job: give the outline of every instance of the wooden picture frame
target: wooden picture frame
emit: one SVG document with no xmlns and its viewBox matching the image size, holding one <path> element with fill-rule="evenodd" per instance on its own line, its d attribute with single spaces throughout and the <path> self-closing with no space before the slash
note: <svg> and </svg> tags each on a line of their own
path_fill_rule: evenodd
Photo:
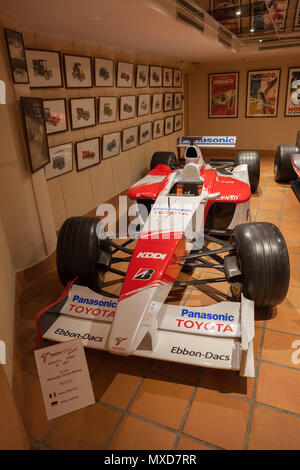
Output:
<svg viewBox="0 0 300 470">
<path fill-rule="evenodd" d="M 66 88 L 90 88 L 93 86 L 92 79 L 92 61 L 91 57 L 79 55 L 63 54 L 65 80 Z"/>
<path fill-rule="evenodd" d="M 115 65 L 114 60 L 95 57 L 94 60 L 94 81 L 95 87 L 114 87 Z"/>
<path fill-rule="evenodd" d="M 122 152 L 124 152 L 132 149 L 138 146 L 138 126 L 132 126 L 134 127 L 127 128 L 122 131 Z"/>
<path fill-rule="evenodd" d="M 126 88 L 132 88 L 133 86 L 133 63 L 118 61 L 117 64 L 117 87 Z"/>
<path fill-rule="evenodd" d="M 95 97 L 88 97 L 84 98 L 72 98 L 69 100 L 71 127 L 72 130 L 80 129 L 95 126 L 96 124 L 96 101 Z"/>
<path fill-rule="evenodd" d="M 174 96 L 173 109 L 176 110 L 181 110 L 182 108 L 182 92 L 176 92 L 175 94 L 174 92 Z"/>
<path fill-rule="evenodd" d="M 149 94 L 138 95 L 137 114 L 138 117 L 147 115 L 150 113 L 151 103 L 151 95 Z"/>
<path fill-rule="evenodd" d="M 119 102 L 119 117 L 120 121 L 122 120 L 126 120 L 134 118 L 136 113 L 136 96 L 134 95 L 124 95 L 126 96 L 121 96 Z"/>
<path fill-rule="evenodd" d="M 63 82 L 61 66 L 61 57 L 59 51 L 36 49 L 25 49 L 25 53 L 30 84 L 30 88 L 59 88 L 63 87 Z"/>
<path fill-rule="evenodd" d="M 75 143 L 76 166 L 78 172 L 83 170 L 94 166 L 100 164 L 101 160 L 100 155 L 100 142 L 99 137 L 94 137 L 96 138 L 86 139 Z"/>
<path fill-rule="evenodd" d="M 50 180 L 57 177 L 67 173 L 73 171 L 73 143 L 69 142 L 64 144 L 52 147 L 49 148 L 50 163 L 44 167 L 45 175 L 46 180 Z"/>
<path fill-rule="evenodd" d="M 140 124 L 139 129 L 139 145 L 142 145 L 147 143 L 151 141 L 152 135 L 152 121 L 151 121 L 144 123 Z"/>
<path fill-rule="evenodd" d="M 238 116 L 239 81 L 239 72 L 226 72 L 224 73 L 212 73 L 208 75 L 208 94 L 209 98 L 208 103 L 208 118 L 237 118 Z"/>
<path fill-rule="evenodd" d="M 68 129 L 67 107 L 65 98 L 59 98 L 55 99 L 47 99 L 43 100 L 44 112 L 46 128 L 47 135 L 50 135 L 58 133 L 67 131 Z"/>
<path fill-rule="evenodd" d="M 182 86 L 182 70 L 178 69 L 174 69 L 173 72 L 173 87 L 177 88 L 181 88 Z"/>
<path fill-rule="evenodd" d="M 160 119 L 153 121 L 152 140 L 162 137 L 164 134 L 164 119 Z"/>
<path fill-rule="evenodd" d="M 247 74 L 247 82 L 246 105 L 245 117 L 256 118 L 277 117 L 279 96 L 281 69 L 266 69 L 262 70 L 249 70 Z"/>
<path fill-rule="evenodd" d="M 162 87 L 162 67 L 160 66 L 150 66 L 149 70 L 150 76 L 149 80 L 150 86 L 151 87 Z"/>
<path fill-rule="evenodd" d="M 121 148 L 121 132 L 119 131 L 103 135 L 102 140 L 102 160 L 103 160 L 114 157 L 120 154 Z"/>
<path fill-rule="evenodd" d="M 100 96 L 99 98 L 98 113 L 98 122 L 101 124 L 105 123 L 116 122 L 117 120 L 118 98 L 117 96 Z"/>
<path fill-rule="evenodd" d="M 287 86 L 286 94 L 285 109 L 285 117 L 300 117 L 300 91 L 298 85 L 300 82 L 300 67 L 290 67 L 288 71 Z"/>
<path fill-rule="evenodd" d="M 173 109 L 173 101 L 174 97 L 172 96 L 175 94 L 171 93 L 165 93 L 164 96 L 164 102 L 163 111 L 165 112 L 172 111 Z"/>
<path fill-rule="evenodd" d="M 152 95 L 152 111 L 151 109 L 152 114 L 154 114 L 161 113 L 163 110 L 163 93 L 156 93 Z"/>
<path fill-rule="evenodd" d="M 13 81 L 16 84 L 29 84 L 29 76 L 28 72 L 22 33 L 17 31 L 12 30 L 7 28 L 4 28 L 5 37 L 8 53 Z"/>
<path fill-rule="evenodd" d="M 144 88 L 149 87 L 149 65 L 138 64 L 136 67 L 136 88 Z"/>
<path fill-rule="evenodd" d="M 174 115 L 174 132 L 177 132 L 182 130 L 183 126 L 183 114 L 181 113 Z"/>
<path fill-rule="evenodd" d="M 162 82 L 163 87 L 172 87 L 173 85 L 173 68 L 163 67 L 163 84 Z"/>
<path fill-rule="evenodd" d="M 165 117 L 164 122 L 164 136 L 172 134 L 174 131 L 174 115 L 169 116 Z"/>
</svg>

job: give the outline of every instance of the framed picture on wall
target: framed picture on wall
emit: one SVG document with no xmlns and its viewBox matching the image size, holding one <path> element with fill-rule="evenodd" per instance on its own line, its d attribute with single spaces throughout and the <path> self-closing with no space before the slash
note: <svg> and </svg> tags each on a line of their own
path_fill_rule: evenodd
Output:
<svg viewBox="0 0 300 470">
<path fill-rule="evenodd" d="M 144 87 L 148 87 L 149 85 L 149 66 L 147 65 L 138 64 L 136 70 L 136 87 L 139 88 Z"/>
<path fill-rule="evenodd" d="M 44 112 L 46 127 L 47 134 L 53 134 L 66 131 L 68 130 L 67 116 L 66 103 L 66 98 L 61 98 L 59 99 L 48 99 L 43 101 L 44 108 Z"/>
<path fill-rule="evenodd" d="M 116 97 L 111 97 L 103 96 L 99 98 L 99 123 L 103 123 L 114 122 L 117 120 L 117 108 L 118 98 Z"/>
<path fill-rule="evenodd" d="M 144 123 L 139 126 L 139 145 L 142 145 L 150 141 L 151 139 L 152 122 L 146 122 L 148 123 Z"/>
<path fill-rule="evenodd" d="M 143 95 L 139 95 L 138 97 L 137 116 L 142 116 L 146 115 L 150 113 L 150 94 L 147 94 Z"/>
<path fill-rule="evenodd" d="M 167 112 L 172 110 L 173 108 L 173 93 L 165 93 L 164 96 L 164 112 Z"/>
<path fill-rule="evenodd" d="M 173 83 L 173 69 L 171 68 L 165 68 L 164 66 L 163 71 L 163 87 L 172 87 Z"/>
<path fill-rule="evenodd" d="M 217 73 L 209 74 L 209 104 L 208 102 L 209 110 L 209 118 L 234 118 L 238 117 L 238 103 L 239 81 L 239 72 L 231 72 L 229 73 Z"/>
<path fill-rule="evenodd" d="M 97 136 L 96 138 L 88 139 L 80 142 L 76 142 L 75 146 L 76 150 L 76 159 L 77 171 L 80 171 L 92 166 L 96 165 L 100 163 L 100 150 L 99 139 Z"/>
<path fill-rule="evenodd" d="M 96 87 L 113 87 L 114 85 L 114 61 L 109 59 L 95 58 L 94 63 L 94 82 Z"/>
<path fill-rule="evenodd" d="M 73 146 L 72 142 L 49 148 L 50 159 L 50 163 L 44 167 L 45 173 L 45 177 L 47 181 L 51 179 L 62 175 L 69 172 L 73 171 Z"/>
<path fill-rule="evenodd" d="M 163 108 L 163 94 L 161 93 L 156 93 L 158 94 L 153 94 L 152 99 L 152 114 L 158 113 L 162 112 Z"/>
<path fill-rule="evenodd" d="M 132 63 L 122 62 L 118 62 L 117 65 L 117 87 L 132 87 L 133 85 L 133 65 Z"/>
<path fill-rule="evenodd" d="M 240 34 L 241 30 L 241 17 L 236 15 L 236 7 L 240 5 L 240 0 L 230 0 L 225 3 L 220 0 L 210 0 L 210 14 L 223 26 L 233 33 Z"/>
<path fill-rule="evenodd" d="M 4 30 L 6 43 L 7 46 L 11 70 L 14 84 L 25 84 L 29 83 L 29 78 L 25 53 L 22 33 L 5 28 Z"/>
<path fill-rule="evenodd" d="M 174 93 L 174 100 L 173 109 L 176 110 L 180 110 L 182 107 L 182 93 L 180 92 L 178 93 Z"/>
<path fill-rule="evenodd" d="M 248 71 L 247 91 L 246 102 L 246 117 L 277 117 L 280 74 L 280 69 L 271 69 L 269 70 L 256 70 Z"/>
<path fill-rule="evenodd" d="M 290 117 L 300 117 L 300 91 L 299 87 L 300 83 L 300 67 L 297 68 L 289 68 L 288 77 L 287 90 L 285 110 L 285 116 Z"/>
<path fill-rule="evenodd" d="M 71 126 L 72 130 L 88 127 L 95 126 L 96 124 L 96 101 L 94 97 L 88 98 L 73 98 L 69 100 L 70 106 Z"/>
<path fill-rule="evenodd" d="M 53 87 L 62 87 L 63 85 L 61 68 L 60 55 L 60 51 L 52 51 L 32 49 L 26 49 L 25 52 L 30 83 L 30 88 Z"/>
<path fill-rule="evenodd" d="M 164 134 L 164 119 L 158 119 L 160 120 L 155 120 L 153 123 L 153 127 L 152 138 L 155 139 L 162 137 Z"/>
<path fill-rule="evenodd" d="M 135 95 L 131 95 L 127 96 L 121 96 L 120 99 L 120 106 L 119 119 L 122 120 L 130 119 L 135 117 L 136 97 Z"/>
<path fill-rule="evenodd" d="M 174 116 L 169 116 L 165 118 L 164 127 L 164 133 L 165 135 L 169 135 L 169 134 L 173 133 L 174 129 Z"/>
<path fill-rule="evenodd" d="M 20 99 L 24 120 L 26 134 L 31 172 L 33 173 L 42 168 L 50 162 L 50 158 L 47 139 L 46 127 L 45 123 L 43 101 L 41 98 L 21 97 Z"/>
<path fill-rule="evenodd" d="M 183 114 L 176 114 L 174 118 L 174 132 L 176 132 L 182 130 L 183 124 Z"/>
<path fill-rule="evenodd" d="M 174 69 L 173 76 L 173 87 L 182 87 L 182 71 L 178 69 Z"/>
<path fill-rule="evenodd" d="M 294 31 L 300 30 L 300 0 L 298 0 L 297 3 L 296 12 L 295 10 L 294 25 Z"/>
<path fill-rule="evenodd" d="M 64 64 L 65 78 L 66 88 L 88 88 L 92 87 L 92 62 L 91 57 L 85 56 L 81 56 L 64 54 Z"/>
<path fill-rule="evenodd" d="M 162 87 L 162 67 L 158 66 L 150 66 L 150 87 Z"/>
<path fill-rule="evenodd" d="M 122 135 L 122 150 L 123 152 L 131 149 L 137 146 L 138 144 L 138 126 L 133 126 L 135 127 L 128 128 L 123 130 Z"/>
<path fill-rule="evenodd" d="M 112 133 L 104 135 L 102 139 L 102 159 L 107 159 L 116 156 L 120 154 L 121 138 L 121 133 L 119 132 L 114 132 L 116 133 Z"/>
</svg>

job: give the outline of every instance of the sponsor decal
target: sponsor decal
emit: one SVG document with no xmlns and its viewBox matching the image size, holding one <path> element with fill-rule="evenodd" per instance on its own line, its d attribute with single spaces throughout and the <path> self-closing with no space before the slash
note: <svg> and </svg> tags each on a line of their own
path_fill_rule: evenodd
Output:
<svg viewBox="0 0 300 470">
<path fill-rule="evenodd" d="M 72 354 L 77 348 L 67 348 L 60 351 L 52 353 L 48 351 L 41 354 L 41 356 L 40 356 L 43 361 L 43 363 L 46 363 L 48 359 L 49 360 L 54 359 L 58 356 L 65 354 Z M 50 361 L 49 364 L 51 364 Z"/>
<path fill-rule="evenodd" d="M 222 196 L 221 195 L 220 200 L 232 201 L 236 201 L 238 200 L 238 196 L 236 195 L 228 195 L 226 196 Z"/>
<path fill-rule="evenodd" d="M 75 338 L 90 341 L 101 342 L 103 341 L 103 337 L 94 336 L 89 333 L 88 332 L 83 334 L 72 332 L 69 331 L 62 328 L 57 328 L 54 333 L 55 334 L 65 336 L 72 338 Z"/>
<path fill-rule="evenodd" d="M 194 311 L 190 311 L 187 309 L 183 308 L 181 314 L 181 316 L 185 317 L 186 316 L 190 318 L 194 318 L 210 320 L 224 321 L 228 321 L 233 322 L 234 320 L 234 315 L 231 315 L 227 313 L 223 314 L 215 314 L 203 312 Z"/>
<path fill-rule="evenodd" d="M 115 313 L 116 312 L 108 309 L 98 308 L 97 308 L 78 306 L 74 304 L 71 303 L 69 307 L 69 312 L 71 312 L 79 314 L 83 314 L 87 316 L 100 317 L 108 318 L 112 317 L 113 318 Z"/>
<path fill-rule="evenodd" d="M 127 336 L 126 338 L 124 337 L 117 337 L 115 338 L 116 344 L 116 346 L 119 346 L 121 342 L 127 340 Z"/>
<path fill-rule="evenodd" d="M 167 254 L 156 253 L 148 252 L 139 252 L 137 256 L 137 258 L 144 258 L 157 259 L 164 260 L 166 258 Z"/>
<path fill-rule="evenodd" d="M 199 330 L 203 329 L 207 331 L 214 331 L 214 330 L 218 332 L 224 333 L 228 332 L 233 333 L 233 329 L 232 328 L 229 324 L 219 323 L 202 322 L 189 320 L 180 319 L 176 319 L 177 325 L 179 328 L 183 326 L 183 327 L 188 329 L 193 328 Z"/>
<path fill-rule="evenodd" d="M 140 268 L 136 274 L 134 275 L 133 280 L 143 280 L 145 281 L 151 279 L 151 278 L 155 272 L 155 270 L 147 268 Z"/>
<path fill-rule="evenodd" d="M 105 300 L 100 300 L 89 298 L 83 298 L 77 295 L 74 295 L 72 301 L 75 302 L 82 304 L 87 304 L 91 305 L 108 307 L 115 308 L 117 304 L 116 301 L 112 300 L 111 301 Z"/>
<path fill-rule="evenodd" d="M 204 359 L 218 360 L 229 361 L 231 357 L 230 355 L 220 354 L 214 353 L 209 351 L 205 352 L 196 351 L 192 350 L 188 350 L 186 347 L 182 348 L 178 346 L 173 346 L 170 351 L 172 355 L 173 354 L 183 355 L 192 357 L 196 357 Z"/>
</svg>

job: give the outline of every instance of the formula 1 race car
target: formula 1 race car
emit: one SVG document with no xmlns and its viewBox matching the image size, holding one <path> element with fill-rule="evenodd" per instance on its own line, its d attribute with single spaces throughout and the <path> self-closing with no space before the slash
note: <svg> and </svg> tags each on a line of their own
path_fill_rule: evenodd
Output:
<svg viewBox="0 0 300 470">
<path fill-rule="evenodd" d="M 291 183 L 291 186 L 295 194 L 300 202 L 300 181 L 296 178 L 300 178 L 300 131 L 297 131 L 296 145 L 282 145 L 278 146 L 275 156 L 274 165 L 274 171 L 275 181 L 280 182 L 285 182 Z"/>
<path fill-rule="evenodd" d="M 290 273 L 288 253 L 284 238 L 278 228 L 271 223 L 249 222 L 251 190 L 256 192 L 259 182 L 260 157 L 257 152 L 238 152 L 235 161 L 203 161 L 200 147 L 235 147 L 236 137 L 180 137 L 177 146 L 186 148 L 183 165 L 172 152 L 156 152 L 152 157 L 149 174 L 129 188 L 128 196 L 135 202 L 139 214 L 135 229 L 123 243 L 117 243 L 105 233 L 102 222 L 96 217 L 71 217 L 62 224 L 57 243 L 57 268 L 60 279 L 66 288 L 59 300 L 38 314 L 37 321 L 41 337 L 59 341 L 81 338 L 84 346 L 109 350 L 112 354 L 140 356 L 215 368 L 239 370 L 241 375 L 254 377 L 253 339 L 254 335 L 254 306 L 271 307 L 282 303 L 288 290 Z M 205 307 L 174 305 L 164 303 L 171 289 L 215 283 L 229 282 L 234 301 L 226 301 Z M 120 297 L 109 295 L 103 290 L 104 275 L 109 272 L 124 278 Z M 216 277 L 194 277 L 187 281 L 177 280 L 181 271 L 187 276 L 197 269 L 215 271 Z M 119 262 L 128 263 L 127 270 L 116 269 Z"/>
</svg>

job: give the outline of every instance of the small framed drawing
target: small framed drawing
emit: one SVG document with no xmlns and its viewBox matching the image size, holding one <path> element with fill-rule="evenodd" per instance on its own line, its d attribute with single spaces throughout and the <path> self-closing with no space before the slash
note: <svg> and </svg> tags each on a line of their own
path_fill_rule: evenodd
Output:
<svg viewBox="0 0 300 470">
<path fill-rule="evenodd" d="M 49 148 L 50 159 L 50 163 L 44 167 L 45 173 L 45 177 L 47 181 L 51 179 L 69 172 L 73 171 L 73 146 L 72 142 Z"/>
<path fill-rule="evenodd" d="M 61 98 L 59 99 L 48 99 L 43 101 L 45 121 L 46 125 L 46 131 L 48 135 L 66 131 L 68 130 L 67 116 L 66 105 L 66 98 Z"/>
<path fill-rule="evenodd" d="M 151 139 L 152 122 L 146 122 L 148 123 L 144 123 L 139 126 L 139 145 L 142 145 L 150 141 Z"/>
<path fill-rule="evenodd" d="M 94 97 L 88 98 L 73 98 L 69 100 L 70 106 L 71 126 L 72 130 L 88 127 L 95 126 L 96 124 L 96 101 Z"/>
<path fill-rule="evenodd" d="M 175 93 L 174 96 L 174 100 L 173 109 L 176 110 L 180 110 L 182 107 L 182 94 L 180 91 L 179 93 Z"/>
<path fill-rule="evenodd" d="M 80 142 L 76 142 L 75 146 L 76 150 L 76 159 L 77 171 L 80 171 L 92 166 L 96 165 L 100 163 L 100 150 L 99 139 L 97 136 L 96 138 L 88 139 Z"/>
<path fill-rule="evenodd" d="M 26 49 L 25 52 L 29 76 L 30 84 L 30 88 L 51 87 L 62 87 L 63 85 L 61 69 L 60 55 L 60 51 L 51 51 L 31 49 Z"/>
<path fill-rule="evenodd" d="M 118 62 L 117 65 L 117 87 L 132 87 L 133 85 L 133 65 L 132 63 L 122 62 Z"/>
<path fill-rule="evenodd" d="M 173 133 L 174 129 L 174 116 L 169 116 L 165 118 L 164 127 L 164 134 L 167 135 Z"/>
<path fill-rule="evenodd" d="M 183 114 L 177 114 L 176 116 L 175 114 L 174 125 L 174 132 L 176 132 L 182 130 L 183 122 Z"/>
<path fill-rule="evenodd" d="M 144 65 L 138 64 L 136 70 L 136 86 L 137 88 L 148 87 L 149 85 L 149 67 L 148 65 Z"/>
<path fill-rule="evenodd" d="M 155 139 L 162 137 L 164 133 L 164 119 L 158 119 L 160 120 L 155 120 L 153 123 L 153 133 L 152 138 Z"/>
<path fill-rule="evenodd" d="M 92 87 L 92 78 L 91 57 L 85 56 L 80 56 L 70 55 L 64 54 L 64 67 L 66 88 L 88 88 Z"/>
<path fill-rule="evenodd" d="M 32 174 L 50 162 L 50 158 L 49 154 L 45 121 L 44 116 L 43 98 L 21 97 L 20 99 L 24 120 L 29 156 L 29 160 Z"/>
<path fill-rule="evenodd" d="M 135 95 L 131 95 L 127 96 L 121 96 L 120 99 L 120 106 L 119 119 L 122 120 L 130 119 L 135 117 L 136 97 Z"/>
<path fill-rule="evenodd" d="M 300 96 L 299 92 L 300 76 L 300 67 L 296 68 L 289 68 L 288 76 L 287 91 L 285 109 L 285 116 L 289 116 L 289 117 L 293 116 L 295 117 L 300 116 Z"/>
<path fill-rule="evenodd" d="M 163 106 L 163 94 L 161 93 L 156 93 L 158 94 L 153 94 L 152 99 L 152 114 L 158 113 L 162 112 Z"/>
<path fill-rule="evenodd" d="M 114 122 L 117 120 L 117 108 L 118 98 L 116 97 L 110 97 L 104 96 L 99 98 L 99 114 L 98 112 L 99 119 L 99 123 L 103 123 Z"/>
<path fill-rule="evenodd" d="M 112 133 L 104 135 L 102 139 L 102 159 L 106 159 L 119 155 L 120 153 L 121 133 L 119 132 L 114 132 L 116 133 Z"/>
<path fill-rule="evenodd" d="M 162 85 L 162 67 L 158 66 L 150 66 L 150 87 L 161 87 Z"/>
<path fill-rule="evenodd" d="M 173 93 L 165 93 L 164 96 L 164 112 L 167 112 L 172 110 L 173 108 Z"/>
<path fill-rule="evenodd" d="M 135 127 L 128 128 L 123 130 L 122 135 L 122 150 L 123 152 L 131 149 L 137 146 L 138 144 L 138 126 L 133 126 Z"/>
<path fill-rule="evenodd" d="M 94 82 L 96 87 L 113 87 L 114 85 L 114 61 L 109 59 L 95 58 L 94 65 Z"/>
<path fill-rule="evenodd" d="M 173 69 L 171 68 L 163 68 L 163 87 L 172 87 L 173 83 Z"/>
<path fill-rule="evenodd" d="M 22 33 L 4 28 L 6 43 L 8 51 L 13 80 L 14 83 L 16 84 L 20 83 L 25 84 L 29 83 L 29 77 L 28 73 Z"/>
<path fill-rule="evenodd" d="M 182 87 L 182 71 L 178 69 L 174 69 L 173 76 L 173 87 Z"/>
<path fill-rule="evenodd" d="M 150 113 L 150 94 L 146 94 L 144 95 L 139 95 L 138 98 L 137 112 L 137 116 L 142 116 L 146 115 Z"/>
</svg>

